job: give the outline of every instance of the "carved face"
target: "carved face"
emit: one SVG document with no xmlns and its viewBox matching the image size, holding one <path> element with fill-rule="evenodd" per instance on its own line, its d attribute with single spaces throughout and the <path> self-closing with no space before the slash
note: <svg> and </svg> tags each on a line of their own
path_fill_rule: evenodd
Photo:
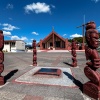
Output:
<svg viewBox="0 0 100 100">
<path fill-rule="evenodd" d="M 91 33 L 90 36 L 90 43 L 89 43 L 92 48 L 94 49 L 98 48 L 99 42 L 98 43 L 99 35 L 98 33 Z"/>
</svg>

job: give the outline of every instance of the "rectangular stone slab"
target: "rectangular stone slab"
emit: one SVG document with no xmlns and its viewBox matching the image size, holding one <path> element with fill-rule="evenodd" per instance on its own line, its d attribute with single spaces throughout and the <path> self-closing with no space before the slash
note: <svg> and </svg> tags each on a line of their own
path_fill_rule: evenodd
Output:
<svg viewBox="0 0 100 100">
<path fill-rule="evenodd" d="M 60 76 L 61 74 L 61 70 L 60 69 L 48 68 L 42 68 L 35 73 L 34 74 L 34 75 L 38 74 L 49 75 L 55 75 Z"/>
</svg>

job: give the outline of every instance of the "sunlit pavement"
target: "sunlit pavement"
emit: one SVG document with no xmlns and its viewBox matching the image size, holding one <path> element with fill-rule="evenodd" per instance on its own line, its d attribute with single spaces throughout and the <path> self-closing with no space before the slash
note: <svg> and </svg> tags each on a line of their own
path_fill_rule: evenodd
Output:
<svg viewBox="0 0 100 100">
<path fill-rule="evenodd" d="M 4 65 L 5 67 L 3 72 L 2 73 L 5 79 L 5 85 L 1 86 L 0 87 L 0 100 L 90 100 L 92 99 L 82 93 L 82 84 L 83 84 L 88 81 L 87 77 L 84 74 L 84 68 L 86 65 L 85 55 L 83 51 L 81 52 L 77 52 L 77 59 L 78 63 L 77 67 L 74 68 L 69 65 L 72 63 L 72 58 L 70 50 L 69 52 L 58 52 L 60 53 L 54 52 L 38 52 L 37 55 L 37 65 L 39 66 L 32 66 L 33 61 L 32 63 L 33 58 L 32 55 L 33 55 L 30 51 L 30 53 L 25 52 L 23 53 L 5 53 L 5 58 Z M 34 74 L 34 70 L 36 70 L 39 68 L 43 68 L 57 68 L 62 70 L 62 75 L 59 80 L 59 78 L 54 78 L 42 76 L 40 77 L 36 76 L 36 77 L 33 75 L 32 77 L 32 73 Z M 65 72 L 67 73 L 64 73 Z"/>
</svg>

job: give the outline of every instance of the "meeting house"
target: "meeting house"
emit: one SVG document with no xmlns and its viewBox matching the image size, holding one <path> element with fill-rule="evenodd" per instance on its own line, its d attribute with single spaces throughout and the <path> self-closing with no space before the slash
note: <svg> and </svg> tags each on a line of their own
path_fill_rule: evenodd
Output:
<svg viewBox="0 0 100 100">
<path fill-rule="evenodd" d="M 71 48 L 71 43 L 67 41 L 69 40 L 62 37 L 57 33 L 56 33 L 53 29 L 51 33 L 48 34 L 50 35 L 46 36 L 43 40 L 42 38 L 38 44 L 37 42 L 37 46 L 40 47 L 40 50 L 44 50 L 45 49 L 50 50 L 48 49 L 55 50 L 70 50 Z"/>
</svg>

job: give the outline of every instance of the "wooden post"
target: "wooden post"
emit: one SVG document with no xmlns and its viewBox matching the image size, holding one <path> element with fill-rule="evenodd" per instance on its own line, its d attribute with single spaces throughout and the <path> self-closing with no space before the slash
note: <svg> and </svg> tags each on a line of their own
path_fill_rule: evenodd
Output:
<svg viewBox="0 0 100 100">
<path fill-rule="evenodd" d="M 5 77 L 1 76 L 2 71 L 3 73 L 4 67 L 4 63 L 3 65 L 4 59 L 4 54 L 2 50 L 3 50 L 4 44 L 4 39 L 3 32 L 4 31 L 0 30 L 0 85 L 3 85 L 4 83 L 4 78 Z"/>
<path fill-rule="evenodd" d="M 96 31 L 96 26 L 94 22 L 90 22 L 86 24 L 86 34 L 85 34 L 87 45 L 85 47 L 85 53 L 87 62 L 86 63 L 86 67 L 84 68 L 84 72 L 86 76 L 91 81 L 89 81 L 84 84 L 83 85 L 83 93 L 84 93 L 92 98 L 94 98 L 96 100 L 100 100 L 100 74 L 97 70 L 99 67 L 100 69 L 100 57 L 96 49 L 97 49 L 99 45 L 98 46 L 99 42 L 98 43 L 99 35 L 97 29 Z"/>
<path fill-rule="evenodd" d="M 73 57 L 72 58 L 72 67 L 76 67 L 77 65 L 77 63 L 76 54 L 77 56 L 76 51 L 76 41 L 74 40 L 72 40 L 72 49 L 71 53 Z"/>
<path fill-rule="evenodd" d="M 68 50 L 68 39 L 65 39 L 65 50 Z"/>
<path fill-rule="evenodd" d="M 37 55 L 36 44 L 36 40 L 33 40 L 33 66 L 37 66 Z"/>
<path fill-rule="evenodd" d="M 54 47 L 54 32 L 53 34 L 53 49 Z"/>
<path fill-rule="evenodd" d="M 43 50 L 42 40 L 40 40 L 40 50 Z"/>
</svg>

